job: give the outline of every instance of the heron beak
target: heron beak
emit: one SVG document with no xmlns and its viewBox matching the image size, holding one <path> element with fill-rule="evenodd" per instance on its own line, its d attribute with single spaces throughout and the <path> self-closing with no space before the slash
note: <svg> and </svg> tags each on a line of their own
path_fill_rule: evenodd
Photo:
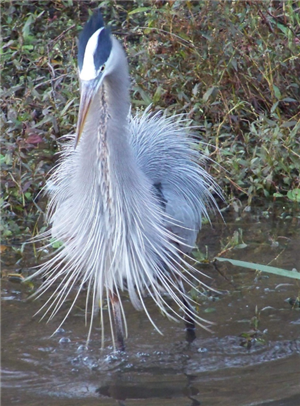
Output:
<svg viewBox="0 0 300 406">
<path fill-rule="evenodd" d="M 81 84 L 81 90 L 80 103 L 78 117 L 76 135 L 74 148 L 76 148 L 78 144 L 82 134 L 91 103 L 96 93 L 98 87 L 98 83 L 95 83 L 95 81 L 82 81 Z"/>
</svg>

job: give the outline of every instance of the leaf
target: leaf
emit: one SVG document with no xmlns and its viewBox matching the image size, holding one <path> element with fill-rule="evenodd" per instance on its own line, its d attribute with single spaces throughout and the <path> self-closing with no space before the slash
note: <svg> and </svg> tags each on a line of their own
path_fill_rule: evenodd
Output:
<svg viewBox="0 0 300 406">
<path fill-rule="evenodd" d="M 218 88 L 214 86 L 210 88 L 204 93 L 203 97 L 203 101 L 206 102 L 207 102 L 210 97 L 211 96 L 215 96 L 218 90 Z"/>
<path fill-rule="evenodd" d="M 233 248 L 238 249 L 243 249 L 247 247 L 248 245 L 244 243 L 242 243 L 237 245 Z"/>
<path fill-rule="evenodd" d="M 289 29 L 289 28 L 282 24 L 277 22 L 276 24 L 279 29 L 286 35 L 288 35 Z"/>
<path fill-rule="evenodd" d="M 200 84 L 201 83 L 195 83 L 197 84 L 193 87 L 192 92 L 193 96 L 196 96 L 199 90 Z"/>
<path fill-rule="evenodd" d="M 281 100 L 282 96 L 280 91 L 278 87 L 275 85 L 273 85 L 274 94 L 277 100 Z"/>
<path fill-rule="evenodd" d="M 30 31 L 31 33 L 30 27 L 34 20 L 32 14 L 30 14 L 27 20 L 23 26 L 22 31 L 23 36 L 25 43 L 30 36 Z"/>
<path fill-rule="evenodd" d="M 55 239 L 56 238 L 52 238 L 50 241 L 51 245 L 54 249 L 57 249 L 61 247 L 62 245 L 63 247 L 63 242 L 60 241 Z"/>
<path fill-rule="evenodd" d="M 285 128 L 294 127 L 297 123 L 297 121 L 293 120 L 292 121 L 288 121 L 284 122 L 281 126 Z"/>
<path fill-rule="evenodd" d="M 294 189 L 289 191 L 288 190 L 287 197 L 291 200 L 296 202 L 300 202 L 300 189 Z"/>
<path fill-rule="evenodd" d="M 210 307 L 212 308 L 206 308 L 204 311 L 204 313 L 212 313 L 216 311 L 216 308 Z"/>
<path fill-rule="evenodd" d="M 72 104 L 73 104 L 75 100 L 74 98 L 72 99 L 67 103 L 63 109 L 60 114 L 62 116 L 64 116 L 67 111 Z"/>
<path fill-rule="evenodd" d="M 128 15 L 131 15 L 139 13 L 144 12 L 151 10 L 151 7 L 139 7 L 135 9 L 129 12 L 128 11 Z"/>
<path fill-rule="evenodd" d="M 154 95 L 153 96 L 153 101 L 154 103 L 158 103 L 161 99 L 161 95 L 162 97 L 163 90 L 161 86 L 158 86 L 156 90 Z"/>
<path fill-rule="evenodd" d="M 273 112 L 277 109 L 279 102 L 277 101 L 278 102 L 274 103 L 271 109 L 271 113 L 275 113 Z"/>
<path fill-rule="evenodd" d="M 245 268 L 252 269 L 258 271 L 270 273 L 280 276 L 282 276 L 300 280 L 300 272 L 290 271 L 279 268 L 266 265 L 258 264 L 253 263 L 249 262 L 226 258 L 218 258 L 220 257 L 214 259 L 220 262 L 222 262 L 229 261 L 232 265 L 236 266 L 240 266 Z"/>
<path fill-rule="evenodd" d="M 146 105 L 148 105 L 152 103 L 152 101 L 145 91 L 140 87 L 138 86 L 136 86 L 136 88 L 142 98 L 145 103 L 146 101 Z"/>
<path fill-rule="evenodd" d="M 23 51 L 27 50 L 31 51 L 35 48 L 34 47 L 33 45 L 23 45 L 22 48 Z M 27 41 L 28 39 L 29 38 L 33 38 L 31 37 L 27 37 Z"/>
<path fill-rule="evenodd" d="M 293 98 L 289 97 L 287 97 L 281 100 L 284 102 L 297 102 L 297 100 Z"/>
</svg>

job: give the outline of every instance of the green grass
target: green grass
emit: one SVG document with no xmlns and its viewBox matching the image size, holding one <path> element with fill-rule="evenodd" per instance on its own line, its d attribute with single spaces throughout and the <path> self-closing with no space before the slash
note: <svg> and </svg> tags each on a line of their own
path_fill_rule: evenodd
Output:
<svg viewBox="0 0 300 406">
<path fill-rule="evenodd" d="M 153 110 L 166 109 L 171 113 L 185 113 L 199 129 L 203 141 L 211 147 L 202 146 L 203 152 L 211 156 L 219 165 L 210 165 L 209 170 L 225 192 L 229 202 L 233 199 L 245 200 L 250 205 L 256 197 L 299 201 L 300 177 L 300 76 L 299 65 L 300 43 L 300 1 L 294 1 L 185 1 L 79 1 L 5 1 L 1 3 L 3 44 L 1 57 L 2 69 L 2 149 L 0 158 L 2 165 L 2 235 L 9 238 L 32 234 L 42 226 L 37 221 L 40 201 L 37 197 L 46 180 L 48 171 L 55 163 L 55 153 L 60 147 L 58 138 L 75 129 L 79 99 L 76 60 L 78 34 L 90 11 L 100 5 L 106 21 L 112 26 L 112 30 L 123 43 L 129 58 L 132 80 L 132 108 L 145 108 L 151 101 Z"/>
</svg>

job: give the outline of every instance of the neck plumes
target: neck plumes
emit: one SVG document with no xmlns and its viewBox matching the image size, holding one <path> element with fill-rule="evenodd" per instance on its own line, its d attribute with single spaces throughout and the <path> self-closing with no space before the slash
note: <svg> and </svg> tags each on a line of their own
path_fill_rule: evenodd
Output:
<svg viewBox="0 0 300 406">
<path fill-rule="evenodd" d="M 128 123 L 130 107 L 129 86 L 129 78 L 127 60 L 123 49 L 116 39 L 113 38 L 114 59 L 114 69 L 105 77 L 102 89 L 101 88 L 104 113 L 107 118 L 105 131 L 99 130 L 98 135 L 101 140 L 104 135 L 107 150 L 108 168 L 110 171 L 111 181 L 114 185 L 118 185 L 122 186 L 124 182 L 124 176 L 132 176 L 135 171 L 135 158 L 132 153 L 132 149 L 129 140 L 129 127 Z M 106 137 L 103 133 L 106 132 Z"/>
<path fill-rule="evenodd" d="M 105 77 L 101 86 L 91 104 L 88 116 L 86 121 L 82 139 L 81 151 L 85 157 L 80 161 L 84 163 L 81 172 L 83 176 L 87 176 L 87 171 L 91 172 L 92 177 L 100 186 L 104 206 L 108 207 L 112 207 L 117 199 L 117 193 L 124 193 L 124 189 L 129 185 L 128 180 L 134 180 L 137 176 L 137 169 L 135 159 L 129 140 L 128 117 L 130 108 L 129 87 L 129 79 L 128 68 L 125 54 L 120 44 L 114 38 L 114 45 L 113 68 Z"/>
</svg>

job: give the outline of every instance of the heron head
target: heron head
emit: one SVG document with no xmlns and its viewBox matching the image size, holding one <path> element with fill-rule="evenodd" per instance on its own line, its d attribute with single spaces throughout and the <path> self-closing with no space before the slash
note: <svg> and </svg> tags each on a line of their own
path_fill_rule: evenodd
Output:
<svg viewBox="0 0 300 406">
<path fill-rule="evenodd" d="M 101 14 L 99 10 L 97 10 L 85 25 L 79 37 L 78 50 L 78 61 L 81 97 L 80 98 L 80 103 L 76 134 L 75 147 L 76 147 L 81 136 L 91 103 L 94 97 L 102 83 L 104 78 L 112 69 L 113 59 L 112 44 L 112 38 L 109 29 L 104 26 L 104 22 Z"/>
</svg>

